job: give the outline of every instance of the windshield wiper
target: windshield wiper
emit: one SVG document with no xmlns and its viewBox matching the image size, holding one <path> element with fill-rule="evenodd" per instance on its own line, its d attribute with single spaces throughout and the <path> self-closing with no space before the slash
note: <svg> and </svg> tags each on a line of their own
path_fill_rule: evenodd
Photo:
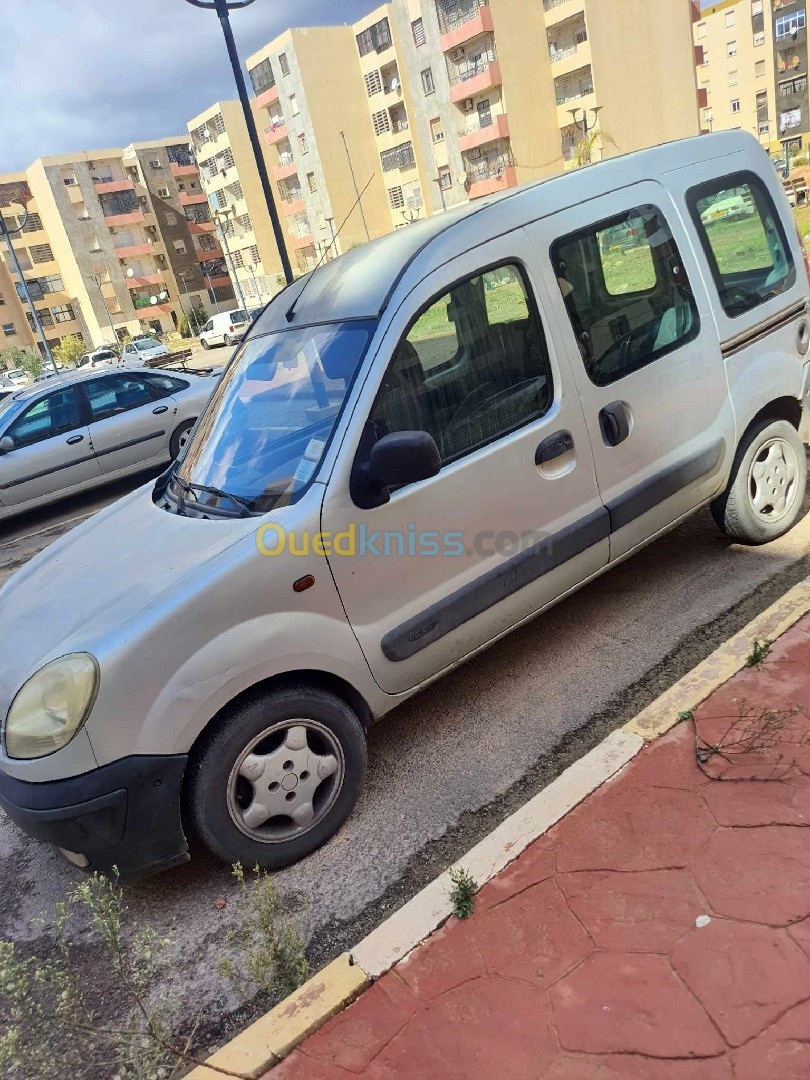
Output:
<svg viewBox="0 0 810 1080">
<path fill-rule="evenodd" d="M 199 493 L 210 494 L 218 498 L 230 500 L 241 512 L 241 517 L 252 516 L 253 512 L 251 502 L 233 494 L 216 487 L 187 482 L 176 474 L 173 478 L 174 482 L 179 485 L 185 493 L 193 495 L 197 503 L 200 504 Z"/>
</svg>

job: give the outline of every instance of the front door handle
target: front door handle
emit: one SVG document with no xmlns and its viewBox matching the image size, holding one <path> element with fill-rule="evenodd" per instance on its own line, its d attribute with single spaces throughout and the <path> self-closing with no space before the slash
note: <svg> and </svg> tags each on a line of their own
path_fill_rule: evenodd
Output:
<svg viewBox="0 0 810 1080">
<path fill-rule="evenodd" d="M 574 439 L 569 431 L 560 431 L 547 438 L 538 446 L 535 457 L 535 464 L 539 467 L 574 450 Z"/>
<path fill-rule="evenodd" d="M 159 415 L 168 412 L 168 406 L 163 406 L 153 409 L 153 415 Z"/>
<path fill-rule="evenodd" d="M 67 445 L 76 445 L 84 440 L 84 435 L 76 435 L 71 437 L 67 441 Z"/>
<path fill-rule="evenodd" d="M 611 447 L 617 446 L 626 440 L 631 432 L 630 412 L 628 406 L 623 402 L 614 402 L 603 408 L 599 414 L 599 421 L 602 437 L 606 446 Z"/>
</svg>

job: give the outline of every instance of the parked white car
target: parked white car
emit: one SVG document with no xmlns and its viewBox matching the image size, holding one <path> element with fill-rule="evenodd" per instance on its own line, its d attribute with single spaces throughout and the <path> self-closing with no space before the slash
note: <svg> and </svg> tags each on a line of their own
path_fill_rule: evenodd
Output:
<svg viewBox="0 0 810 1080">
<path fill-rule="evenodd" d="M 106 347 L 101 347 L 93 351 L 83 354 L 77 365 L 77 370 L 90 369 L 99 369 L 111 367 L 122 366 L 123 362 L 118 353 Z"/>
<path fill-rule="evenodd" d="M 764 545 L 789 531 L 802 513 L 808 466 L 798 428 L 810 395 L 810 287 L 806 257 L 781 182 L 754 136 L 725 132 L 645 150 L 459 207 L 377 239 L 320 267 L 277 295 L 264 310 L 226 370 L 181 455 L 159 478 L 69 532 L 15 573 L 0 592 L 2 619 L 0 805 L 24 830 L 65 850 L 73 862 L 100 870 L 148 874 L 189 858 L 188 829 L 227 863 L 278 869 L 316 850 L 346 821 L 363 787 L 369 724 L 705 507 L 732 544 Z M 730 203 L 746 207 L 745 215 L 713 219 L 706 209 Z M 44 460 L 22 474 L 35 484 L 51 474 Z M 17 482 L 0 476 L 0 497 L 14 496 Z M 123 432 L 109 438 L 114 450 L 131 444 Z M 539 730 L 544 724 L 542 693 L 535 702 Z"/>
<path fill-rule="evenodd" d="M 128 341 L 124 347 L 121 358 L 124 364 L 148 364 L 150 360 L 157 360 L 162 356 L 170 356 L 170 350 L 161 341 L 157 341 L 153 338 L 138 338 L 138 341 Z"/>
<path fill-rule="evenodd" d="M 220 345 L 235 345 L 241 340 L 251 323 L 250 317 L 244 309 L 236 309 L 226 312 L 222 312 L 211 317 L 206 324 L 200 334 L 200 341 L 204 349 Z"/>
<path fill-rule="evenodd" d="M 30 376 L 24 369 L 12 369 L 14 370 L 0 371 L 0 382 L 7 386 L 20 387 L 27 385 L 32 381 Z"/>
</svg>

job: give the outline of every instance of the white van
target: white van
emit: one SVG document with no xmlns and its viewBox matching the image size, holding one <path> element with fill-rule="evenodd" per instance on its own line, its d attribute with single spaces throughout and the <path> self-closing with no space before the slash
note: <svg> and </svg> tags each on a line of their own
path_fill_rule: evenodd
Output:
<svg viewBox="0 0 810 1080">
<path fill-rule="evenodd" d="M 732 131 L 664 146 L 580 170 L 414 224 L 327 263 L 277 295 L 264 310 L 227 369 L 179 458 L 160 478 L 81 524 L 18 571 L 0 593 L 5 633 L 0 668 L 0 806 L 31 835 L 58 845 L 81 865 L 133 874 L 157 871 L 188 859 L 188 830 L 227 862 L 280 868 L 326 842 L 350 813 L 364 782 L 367 726 L 427 685 L 705 507 L 734 542 L 762 545 L 788 531 L 803 510 L 807 459 L 797 431 L 810 393 L 810 284 L 803 250 L 779 179 L 754 137 Z"/>
<path fill-rule="evenodd" d="M 237 309 L 216 314 L 208 320 L 200 334 L 200 342 L 205 350 L 217 345 L 234 345 L 238 343 L 247 330 L 250 324 L 250 318 L 247 312 L 241 309 Z"/>
</svg>

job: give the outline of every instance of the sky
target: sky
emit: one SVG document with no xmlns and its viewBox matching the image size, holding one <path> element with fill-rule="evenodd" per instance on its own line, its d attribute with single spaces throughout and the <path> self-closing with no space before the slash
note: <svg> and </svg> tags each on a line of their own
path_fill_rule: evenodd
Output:
<svg viewBox="0 0 810 1080">
<path fill-rule="evenodd" d="M 186 133 L 186 122 L 215 101 L 237 97 L 219 22 L 215 13 L 194 8 L 184 0 L 0 0 L 0 173 L 23 169 L 39 156 L 118 146 Z M 230 19 L 242 60 L 288 27 L 353 22 L 376 5 L 374 0 L 255 0 L 251 7 L 233 12 Z"/>
</svg>

